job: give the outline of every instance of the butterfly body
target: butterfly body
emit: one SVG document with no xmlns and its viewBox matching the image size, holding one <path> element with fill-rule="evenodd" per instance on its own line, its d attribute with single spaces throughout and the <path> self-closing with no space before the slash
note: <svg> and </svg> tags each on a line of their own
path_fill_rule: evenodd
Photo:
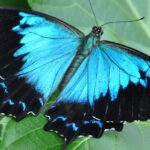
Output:
<svg viewBox="0 0 150 150">
<path fill-rule="evenodd" d="M 8 116 L 12 115 L 18 120 L 22 119 L 28 114 L 37 114 L 47 101 L 50 96 L 60 87 L 61 91 L 58 97 L 45 113 L 49 119 L 44 129 L 48 131 L 54 131 L 65 137 L 67 144 L 81 135 L 86 136 L 91 135 L 96 138 L 101 136 L 106 129 L 114 128 L 118 131 L 122 130 L 124 121 L 131 122 L 135 120 L 140 120 L 144 121 L 150 118 L 150 92 L 150 56 L 132 48 L 113 42 L 100 40 L 103 32 L 101 27 L 93 27 L 91 32 L 86 36 L 79 30 L 56 18 L 39 13 L 13 9 L 0 9 L 0 96 L 0 112 Z"/>
<path fill-rule="evenodd" d="M 60 89 L 63 89 L 68 82 L 72 77 L 73 75 L 77 70 L 83 61 L 92 51 L 99 43 L 100 41 L 100 36 L 102 35 L 100 31 L 102 30 L 98 28 L 100 27 L 92 27 L 94 28 L 87 36 L 83 37 L 81 45 L 79 47 L 75 57 L 74 58 L 68 69 L 65 74 L 63 79 L 60 85 Z"/>
</svg>

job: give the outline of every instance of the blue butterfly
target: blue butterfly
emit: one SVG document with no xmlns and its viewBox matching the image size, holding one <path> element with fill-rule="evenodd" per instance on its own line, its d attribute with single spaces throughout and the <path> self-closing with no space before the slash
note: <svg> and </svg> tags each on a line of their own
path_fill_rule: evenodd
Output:
<svg viewBox="0 0 150 150">
<path fill-rule="evenodd" d="M 54 17 L 35 12 L 31 12 L 13 9 L 0 9 L 0 112 L 8 116 L 12 116 L 18 121 L 24 118 L 28 114 L 36 115 L 44 105 L 48 99 L 57 89 L 61 90 L 60 94 L 55 101 L 46 112 L 46 115 L 49 119 L 44 129 L 48 131 L 54 131 L 65 137 L 67 144 L 81 135 L 85 136 L 90 135 L 97 138 L 101 136 L 106 129 L 114 128 L 118 131 L 122 130 L 124 121 L 131 122 L 135 120 L 140 120 L 144 121 L 150 119 L 150 115 L 149 111 L 150 107 L 150 56 L 132 48 L 116 43 L 100 39 L 103 33 L 102 27 L 95 26 L 89 34 L 85 36 L 81 31 Z"/>
</svg>

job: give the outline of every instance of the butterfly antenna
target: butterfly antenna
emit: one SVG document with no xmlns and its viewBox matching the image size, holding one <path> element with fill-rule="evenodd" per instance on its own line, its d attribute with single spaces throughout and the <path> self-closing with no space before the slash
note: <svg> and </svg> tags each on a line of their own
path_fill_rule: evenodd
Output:
<svg viewBox="0 0 150 150">
<path fill-rule="evenodd" d="M 105 23 L 102 25 L 101 26 L 101 27 L 109 24 L 116 23 L 123 23 L 136 22 L 144 19 L 144 17 L 134 20 L 125 21 L 121 21 L 109 22 Z"/>
<path fill-rule="evenodd" d="M 92 12 L 95 19 L 96 24 L 98 27 L 98 21 L 95 14 L 94 10 L 92 6 L 91 0 L 89 0 L 90 7 Z"/>
</svg>

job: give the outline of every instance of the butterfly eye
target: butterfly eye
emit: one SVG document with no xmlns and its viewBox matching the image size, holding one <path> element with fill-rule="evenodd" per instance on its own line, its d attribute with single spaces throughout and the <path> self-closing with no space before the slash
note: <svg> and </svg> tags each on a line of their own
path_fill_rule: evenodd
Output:
<svg viewBox="0 0 150 150">
<path fill-rule="evenodd" d="M 97 32 L 100 32 L 101 30 L 102 29 L 97 29 Z"/>
<path fill-rule="evenodd" d="M 97 27 L 95 25 L 92 29 L 93 32 L 97 31 Z"/>
</svg>

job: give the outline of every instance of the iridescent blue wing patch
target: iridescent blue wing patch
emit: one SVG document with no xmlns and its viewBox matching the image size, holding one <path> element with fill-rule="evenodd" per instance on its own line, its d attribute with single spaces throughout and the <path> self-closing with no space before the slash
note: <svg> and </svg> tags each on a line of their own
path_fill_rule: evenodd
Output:
<svg viewBox="0 0 150 150">
<path fill-rule="evenodd" d="M 47 112 L 46 115 L 50 117 L 49 121 L 44 128 L 47 130 L 52 130 L 56 131 L 60 134 L 64 135 L 67 143 L 73 140 L 81 135 L 92 135 L 95 137 L 100 137 L 105 129 L 115 128 L 117 131 L 121 131 L 123 127 L 123 122 L 126 121 L 130 122 L 136 120 L 147 120 L 150 116 L 149 110 L 150 106 L 150 62 L 150 57 L 140 52 L 125 46 L 110 42 L 106 41 L 103 41 L 93 49 L 90 55 L 87 56 L 81 64 L 58 98 L 55 102 L 50 108 Z"/>
<path fill-rule="evenodd" d="M 65 72 L 73 59 L 81 42 L 81 39 L 84 35 L 76 29 L 53 17 L 48 16 L 34 13 L 9 9 L 0 9 L 0 112 L 9 115 L 13 115 L 18 120 L 26 116 L 28 113 L 37 114 L 42 107 L 48 99 L 48 98 L 56 89 L 58 85 L 61 81 Z"/>
</svg>

